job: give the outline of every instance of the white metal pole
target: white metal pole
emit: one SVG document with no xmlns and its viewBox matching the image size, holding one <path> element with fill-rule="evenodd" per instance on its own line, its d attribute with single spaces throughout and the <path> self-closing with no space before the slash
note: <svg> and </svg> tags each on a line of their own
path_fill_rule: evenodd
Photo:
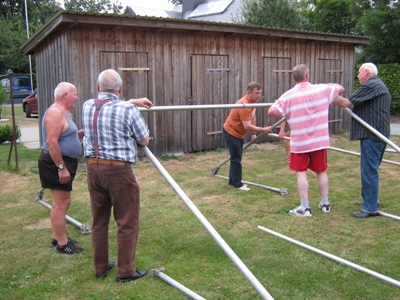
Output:
<svg viewBox="0 0 400 300">
<path fill-rule="evenodd" d="M 86 224 L 83 224 L 67 215 L 66 216 L 66 220 L 77 227 L 81 230 L 81 234 L 90 234 L 91 232 L 90 225 Z M 42 188 L 36 193 L 36 197 L 35 201 L 45 207 L 51 210 L 52 206 L 42 200 L 43 192 L 44 194 L 44 189 Z"/>
<path fill-rule="evenodd" d="M 361 154 L 357 152 L 345 150 L 343 149 L 332 147 L 331 146 L 327 149 L 335 151 L 349 154 L 357 156 L 360 156 Z M 382 159 L 382 162 L 388 163 L 396 165 L 400 165 L 400 162 L 392 161 L 393 160 Z M 269 135 L 271 136 L 278 137 L 278 134 L 270 133 Z M 284 137 L 284 139 L 286 139 L 290 140 L 290 138 L 288 137 Z"/>
<path fill-rule="evenodd" d="M 171 186 L 177 194 L 205 228 L 214 239 L 216 242 L 233 262 L 258 292 L 262 297 L 264 299 L 273 299 L 273 298 L 246 266 L 207 220 L 192 202 L 182 189 L 180 187 L 165 169 L 153 154 L 147 147 L 141 147 L 142 150 L 165 179 Z"/>
<path fill-rule="evenodd" d="M 260 184 L 255 183 L 247 181 L 242 180 L 242 184 L 243 183 L 250 185 L 260 187 L 269 190 L 279 193 L 283 196 L 289 195 L 288 194 L 288 190 L 285 188 L 277 188 Z M 225 179 L 229 179 L 229 177 L 217 174 L 213 176 Z"/>
<path fill-rule="evenodd" d="M 268 107 L 272 105 L 274 103 L 255 103 L 253 104 L 227 104 L 205 105 L 188 105 L 166 106 L 155 106 L 149 109 L 141 107 L 138 109 L 142 112 L 168 111 L 194 110 L 218 109 L 244 108 L 257 108 Z"/>
<path fill-rule="evenodd" d="M 26 34 L 28 40 L 29 38 L 29 26 L 27 8 L 27 4 L 26 0 L 24 0 L 25 8 L 26 26 Z M 29 61 L 30 75 L 31 88 L 31 92 L 33 92 L 33 85 L 32 72 L 31 55 L 28 56 Z"/>
<path fill-rule="evenodd" d="M 166 269 L 162 268 L 157 268 L 159 269 L 152 270 L 151 273 L 154 276 L 159 278 L 174 287 L 181 291 L 191 298 L 197 300 L 205 300 L 205 299 L 186 287 L 181 284 L 162 272 Z"/>
<path fill-rule="evenodd" d="M 335 261 L 349 266 L 360 271 L 368 274 L 385 281 L 396 286 L 400 287 L 400 282 L 391 278 L 363 267 L 343 259 L 313 247 L 293 239 L 261 226 L 258 226 L 257 228 L 270 234 L 278 237 L 297 245 L 314 252 Z"/>
<path fill-rule="evenodd" d="M 357 115 L 348 108 L 345 108 L 345 111 L 350 115 L 356 120 L 364 126 L 382 140 L 386 143 L 388 144 L 399 153 L 400 153 L 400 149 L 396 144 L 386 137 L 385 136 L 370 125 Z"/>
</svg>

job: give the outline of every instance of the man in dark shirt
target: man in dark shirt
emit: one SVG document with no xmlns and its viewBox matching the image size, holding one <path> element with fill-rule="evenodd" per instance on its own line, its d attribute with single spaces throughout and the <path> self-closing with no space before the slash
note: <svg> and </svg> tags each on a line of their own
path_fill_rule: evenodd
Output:
<svg viewBox="0 0 400 300">
<path fill-rule="evenodd" d="M 376 66 L 372 63 L 365 63 L 359 68 L 358 77 L 361 85 L 349 98 L 353 106 L 353 112 L 378 131 L 388 139 L 390 134 L 390 107 L 391 97 L 388 89 L 381 79 L 377 77 L 378 71 Z M 378 170 L 382 160 L 387 144 L 356 120 L 352 119 L 350 136 L 350 140 L 360 140 L 360 148 L 361 156 L 360 160 L 361 182 L 361 194 L 363 199 L 361 212 L 354 212 L 353 216 L 357 218 L 366 218 L 378 215 L 378 209 L 379 177 Z"/>
</svg>

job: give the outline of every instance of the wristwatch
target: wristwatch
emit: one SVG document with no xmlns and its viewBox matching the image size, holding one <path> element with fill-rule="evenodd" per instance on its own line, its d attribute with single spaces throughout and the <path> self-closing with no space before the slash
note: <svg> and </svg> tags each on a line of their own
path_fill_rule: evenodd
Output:
<svg viewBox="0 0 400 300">
<path fill-rule="evenodd" d="M 57 164 L 57 168 L 60 170 L 63 170 L 64 168 L 64 164 L 60 164 L 58 166 Z"/>
</svg>

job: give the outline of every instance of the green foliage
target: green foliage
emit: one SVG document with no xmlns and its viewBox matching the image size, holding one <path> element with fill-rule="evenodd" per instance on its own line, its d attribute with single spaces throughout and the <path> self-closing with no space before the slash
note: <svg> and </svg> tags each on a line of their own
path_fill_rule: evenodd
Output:
<svg viewBox="0 0 400 300">
<path fill-rule="evenodd" d="M 0 144 L 8 141 L 10 142 L 12 141 L 13 133 L 13 128 L 11 125 L 7 124 L 8 125 L 0 126 Z M 16 139 L 18 139 L 21 135 L 21 133 L 18 124 L 16 127 Z"/>
<path fill-rule="evenodd" d="M 300 15 L 296 9 L 296 2 L 291 0 L 245 0 L 242 12 L 243 14 L 243 22 L 250 25 L 292 29 L 305 29 L 309 27 L 308 21 Z"/>
<path fill-rule="evenodd" d="M 399 36 L 400 28 L 400 4 L 399 2 L 391 4 L 389 0 L 382 1 L 378 1 L 378 3 L 374 8 L 367 10 L 361 20 L 364 31 L 365 34 L 370 37 L 370 44 L 363 47 L 363 51 L 360 56 L 360 61 L 372 61 L 377 64 L 400 63 L 400 40 Z"/>
<path fill-rule="evenodd" d="M 378 73 L 379 77 L 383 80 L 390 91 L 392 100 L 391 103 L 391 114 L 399 115 L 400 113 L 400 64 L 382 64 L 378 65 Z"/>
<path fill-rule="evenodd" d="M 5 103 L 7 101 L 8 97 L 6 93 L 6 91 L 2 86 L 1 84 L 0 87 L 0 109 L 1 109 L 1 105 Z M 0 111 L 1 113 L 1 110 Z"/>
<path fill-rule="evenodd" d="M 313 28 L 315 31 L 319 31 L 331 33 L 346 34 L 351 34 L 353 30 L 357 23 L 357 8 L 353 0 L 317 0 L 316 3 L 315 9 L 312 15 L 309 15 L 313 18 L 309 21 L 313 23 Z"/>
<path fill-rule="evenodd" d="M 123 7 L 119 1 L 103 0 L 64 0 L 64 6 L 66 10 L 78 11 L 82 12 L 103 13 L 121 13 Z"/>
</svg>

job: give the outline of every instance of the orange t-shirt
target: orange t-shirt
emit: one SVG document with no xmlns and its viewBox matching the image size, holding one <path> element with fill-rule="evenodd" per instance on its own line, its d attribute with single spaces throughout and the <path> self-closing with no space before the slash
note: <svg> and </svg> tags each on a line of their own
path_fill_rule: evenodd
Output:
<svg viewBox="0 0 400 300">
<path fill-rule="evenodd" d="M 238 138 L 243 138 L 247 132 L 243 125 L 242 121 L 252 121 L 253 117 L 253 112 L 255 108 L 237 108 L 232 109 L 230 113 L 223 126 L 223 127 L 229 134 Z M 247 95 L 236 102 L 236 104 L 251 104 Z"/>
</svg>

